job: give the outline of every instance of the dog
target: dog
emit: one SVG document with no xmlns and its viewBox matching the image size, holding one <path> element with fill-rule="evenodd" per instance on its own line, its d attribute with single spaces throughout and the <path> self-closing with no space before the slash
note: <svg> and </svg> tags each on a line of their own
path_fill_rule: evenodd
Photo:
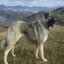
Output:
<svg viewBox="0 0 64 64">
<path fill-rule="evenodd" d="M 54 17 L 52 16 L 47 12 L 48 13 L 41 13 L 43 14 L 39 13 L 38 13 L 26 18 L 24 21 L 17 21 L 12 23 L 9 27 L 7 31 L 7 36 L 6 37 L 2 42 L 4 49 L 5 47 L 4 56 L 4 63 L 7 64 L 8 64 L 7 59 L 7 57 L 10 51 L 11 51 L 13 56 L 16 57 L 16 55 L 14 53 L 14 49 L 18 40 L 24 36 L 29 40 L 36 43 L 33 44 L 36 44 L 35 54 L 36 58 L 39 58 L 38 54 L 39 56 L 39 51 L 40 53 L 40 57 L 43 61 L 47 62 L 47 60 L 44 55 L 44 44 L 46 41 L 48 37 L 48 35 L 51 29 L 54 25 L 56 21 Z"/>
</svg>

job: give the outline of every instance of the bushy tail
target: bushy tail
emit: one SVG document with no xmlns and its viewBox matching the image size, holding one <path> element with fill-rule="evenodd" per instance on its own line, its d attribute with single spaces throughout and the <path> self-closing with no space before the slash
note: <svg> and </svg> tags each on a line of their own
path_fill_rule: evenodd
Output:
<svg viewBox="0 0 64 64">
<path fill-rule="evenodd" d="M 5 40 L 2 40 L 1 45 L 2 48 L 6 48 L 8 44 L 7 41 L 7 39 L 3 39 Z"/>
</svg>

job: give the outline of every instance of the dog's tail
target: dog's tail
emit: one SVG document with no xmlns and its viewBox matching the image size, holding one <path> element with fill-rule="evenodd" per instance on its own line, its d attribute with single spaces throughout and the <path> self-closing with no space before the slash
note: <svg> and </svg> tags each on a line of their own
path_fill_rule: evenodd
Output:
<svg viewBox="0 0 64 64">
<path fill-rule="evenodd" d="M 7 41 L 7 39 L 3 39 L 5 40 L 2 40 L 1 45 L 2 49 L 6 48 L 8 44 Z"/>
</svg>

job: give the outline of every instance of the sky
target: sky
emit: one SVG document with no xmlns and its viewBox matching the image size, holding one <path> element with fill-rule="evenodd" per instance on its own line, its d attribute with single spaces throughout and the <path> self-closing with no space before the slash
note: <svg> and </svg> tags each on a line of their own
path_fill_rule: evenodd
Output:
<svg viewBox="0 0 64 64">
<path fill-rule="evenodd" d="M 19 5 L 23 6 L 36 7 L 64 7 L 64 0 L 0 0 L 0 5 L 12 6 L 16 6 Z"/>
</svg>

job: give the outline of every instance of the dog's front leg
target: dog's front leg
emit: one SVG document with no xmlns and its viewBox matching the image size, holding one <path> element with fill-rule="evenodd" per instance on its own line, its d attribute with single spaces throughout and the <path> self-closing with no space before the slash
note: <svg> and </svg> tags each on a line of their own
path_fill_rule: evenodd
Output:
<svg viewBox="0 0 64 64">
<path fill-rule="evenodd" d="M 46 62 L 47 62 L 47 60 L 44 55 L 44 43 L 43 43 L 41 44 L 40 45 L 40 49 L 41 59 Z"/>
<path fill-rule="evenodd" d="M 39 46 L 37 44 L 35 50 L 35 55 L 38 60 L 39 58 Z"/>
</svg>

